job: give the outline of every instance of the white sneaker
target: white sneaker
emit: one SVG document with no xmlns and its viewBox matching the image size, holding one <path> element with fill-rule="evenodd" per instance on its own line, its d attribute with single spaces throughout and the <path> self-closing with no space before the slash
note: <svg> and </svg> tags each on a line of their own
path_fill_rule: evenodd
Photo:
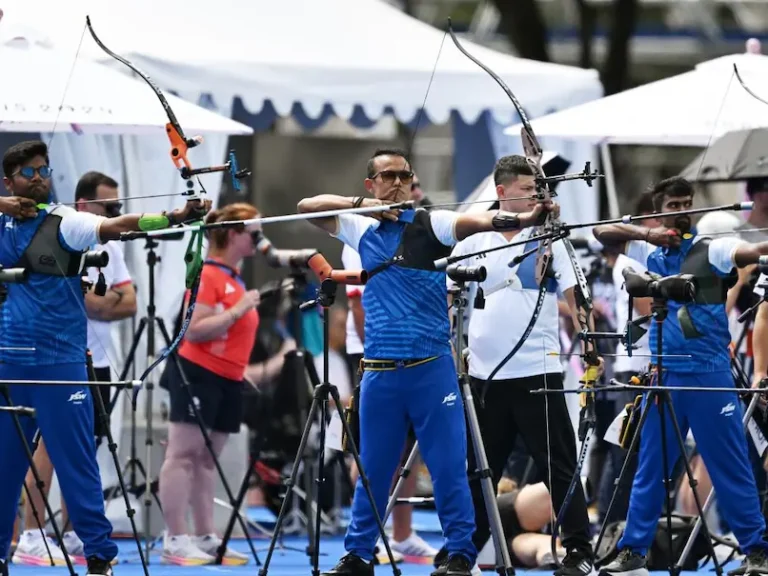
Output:
<svg viewBox="0 0 768 576">
<path fill-rule="evenodd" d="M 218 550 L 222 542 L 221 538 L 214 534 L 202 536 L 197 536 L 193 538 L 194 544 L 205 553 L 211 555 L 215 559 L 218 553 Z M 236 551 L 232 549 L 228 546 L 222 559 L 222 565 L 236 566 L 248 564 L 249 556 Z"/>
<path fill-rule="evenodd" d="M 12 558 L 12 563 L 23 565 L 46 566 L 63 566 L 67 564 L 63 552 L 54 542 L 49 536 L 44 539 L 39 530 L 26 530 L 20 535 L 17 547 Z"/>
<path fill-rule="evenodd" d="M 398 542 L 393 539 L 389 542 L 393 550 L 401 554 L 404 558 L 406 562 L 424 564 L 431 564 L 438 550 L 432 547 L 414 532 L 411 532 L 410 536 L 402 542 Z"/>
<path fill-rule="evenodd" d="M 211 564 L 215 561 L 215 557 L 203 552 L 192 540 L 188 535 L 167 536 L 167 534 L 164 539 L 161 563 L 166 564 L 172 564 L 180 566 L 197 566 Z"/>
<path fill-rule="evenodd" d="M 381 565 L 390 563 L 389 557 L 383 544 L 383 542 L 380 537 L 376 544 L 376 553 L 374 559 L 375 563 Z M 392 556 L 396 564 L 404 562 L 404 556 L 399 552 L 395 550 L 391 538 L 389 540 Z"/>
<path fill-rule="evenodd" d="M 85 556 L 83 543 L 79 538 L 74 531 L 69 531 L 64 533 L 63 538 L 63 546 L 69 556 L 74 564 L 83 565 L 88 565 Z"/>
</svg>

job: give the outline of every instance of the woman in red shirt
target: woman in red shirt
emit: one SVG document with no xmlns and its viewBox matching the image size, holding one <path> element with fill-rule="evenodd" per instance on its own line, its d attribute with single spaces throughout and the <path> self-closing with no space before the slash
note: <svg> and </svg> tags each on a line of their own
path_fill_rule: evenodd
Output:
<svg viewBox="0 0 768 576">
<path fill-rule="evenodd" d="M 209 433 L 214 453 L 219 456 L 230 434 L 239 432 L 243 416 L 243 381 L 259 323 L 258 311 L 259 295 L 258 290 L 247 290 L 239 272 L 240 261 L 257 253 L 251 235 L 254 230 L 217 229 L 209 231 L 209 251 L 203 267 L 196 305 L 187 331 L 177 353 L 178 362 L 168 361 L 162 384 L 170 392 L 170 426 L 165 459 L 160 473 L 159 494 L 167 527 L 162 562 L 180 565 L 199 565 L 213 563 L 221 541 L 215 533 L 213 508 L 215 484 L 215 466 L 190 403 L 190 393 Z M 249 204 L 235 203 L 209 213 L 206 222 L 245 220 L 257 217 L 259 212 Z M 228 548 L 223 563 L 231 565 L 246 564 L 248 557 Z M 195 535 L 188 534 L 186 518 L 190 506 L 195 526 Z"/>
</svg>

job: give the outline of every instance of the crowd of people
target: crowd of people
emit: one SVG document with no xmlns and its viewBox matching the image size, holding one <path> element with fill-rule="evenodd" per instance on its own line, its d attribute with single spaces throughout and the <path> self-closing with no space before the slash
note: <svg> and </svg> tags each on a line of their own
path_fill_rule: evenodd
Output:
<svg viewBox="0 0 768 576">
<path fill-rule="evenodd" d="M 376 562 L 434 563 L 434 576 L 467 576 L 479 573 L 477 558 L 495 528 L 487 513 L 481 483 L 487 476 L 495 489 L 505 543 L 515 566 L 552 569 L 557 576 L 584 576 L 595 570 L 594 522 L 624 522 L 614 559 L 599 568 L 604 576 L 644 575 L 665 498 L 663 445 L 673 468 L 678 510 L 693 514 L 692 495 L 705 499 L 711 486 L 716 490 L 717 532 L 731 534 L 746 558 L 737 573 L 768 574 L 768 541 L 763 506 L 766 484 L 761 458 L 742 428 L 742 401 L 735 391 L 733 367 L 745 350 L 753 386 L 762 386 L 768 371 L 768 307 L 760 304 L 743 346 L 737 316 L 762 296 L 768 277 L 756 275 L 757 260 L 768 252 L 760 231 L 768 219 L 768 181 L 751 180 L 747 191 L 755 206 L 746 222 L 713 212 L 696 223 L 684 212 L 694 204 L 695 187 L 681 177 L 663 180 L 639 198 L 635 215 L 664 214 L 641 223 L 597 225 L 589 242 L 588 297 L 578 261 L 562 240 L 553 241 L 547 268 L 539 270 L 537 227 L 560 215 L 557 203 L 536 201 L 537 182 L 527 159 L 513 154 L 499 159 L 494 172 L 498 206 L 473 214 L 436 209 L 425 196 L 405 151 L 381 148 L 369 158 L 363 183 L 367 196 L 320 195 L 299 201 L 299 214 L 359 208 L 380 208 L 365 215 L 351 213 L 308 220 L 343 243 L 342 268 L 369 271 L 367 284 L 346 286 L 346 308 L 331 313 L 329 369 L 343 401 L 358 417 L 361 470 L 350 467 L 352 517 L 343 543 L 347 552 L 326 576 L 371 576 Z M 11 413 L 0 413 L 0 431 L 7 447 L 0 455 L 0 566 L 6 575 L 8 564 L 63 565 L 66 555 L 95 575 L 110 575 L 117 556 L 95 456 L 106 422 L 98 407 L 115 403 L 109 384 L 115 381 L 110 324 L 136 315 L 136 292 L 117 239 L 123 232 L 157 230 L 202 219 L 207 223 L 253 220 L 260 212 L 242 201 L 213 210 L 209 201 L 189 200 L 184 208 L 166 213 L 122 214 L 118 183 L 107 175 L 90 171 L 78 181 L 73 208 L 54 203 L 47 147 L 34 140 L 7 149 L 2 161 L 7 196 L 0 198 L 0 266 L 28 269 L 26 282 L 8 282 L 0 333 L 0 380 L 28 381 L 0 387 L 3 405 L 33 407 L 35 419 L 19 416 L 25 441 L 34 446 L 33 475 Z M 168 440 L 158 485 L 164 523 L 163 562 L 184 566 L 213 564 L 223 542 L 214 525 L 215 459 L 249 416 L 249 396 L 279 382 L 299 346 L 285 313 L 265 321 L 261 293 L 241 277 L 242 260 L 257 256 L 263 235 L 258 223 L 247 226 L 211 229 L 191 320 L 178 349 L 166 362 L 160 384 L 170 395 Z M 650 409 L 636 455 L 607 435 L 615 418 L 642 395 L 632 391 L 598 392 L 595 402 L 595 440 L 586 484 L 576 483 L 578 442 L 564 393 L 534 394 L 534 390 L 564 391 L 567 370 L 585 371 L 591 367 L 602 381 L 630 382 L 644 374 L 660 386 L 733 389 L 670 396 L 684 437 L 691 431 L 695 445 L 691 460 L 699 485 L 687 485 L 675 465 L 680 455 L 669 416 Z M 413 530 L 412 505 L 394 506 L 391 534 L 378 529 L 399 471 L 415 447 L 429 475 L 444 541 L 436 548 Z M 461 264 L 487 269 L 468 310 L 465 362 L 479 427 L 469 428 L 456 368 L 455 323 L 449 310 L 453 279 L 433 263 L 450 255 L 466 257 Z M 696 276 L 700 288 L 692 302 L 665 301 L 662 378 L 655 373 L 658 334 L 650 298 L 628 298 L 626 273 L 667 277 L 684 272 Z M 45 499 L 55 470 L 62 488 L 62 530 L 56 541 L 47 534 Z M 563 337 L 586 331 L 624 333 L 629 318 L 640 319 L 637 341 Z M 88 251 L 107 251 L 110 262 L 99 270 L 82 264 Z M 229 565 L 245 565 L 249 557 L 228 546 L 222 560 Z M 480 433 L 489 470 L 481 470 L 472 437 Z M 412 473 L 399 497 L 414 496 L 419 475 Z M 630 468 L 623 485 L 613 486 L 626 460 Z M 26 501 L 21 528 L 16 523 L 19 500 Z M 415 208 L 386 209 L 411 199 Z M 274 343 L 259 337 L 268 330 L 277 335 Z M 179 304 L 184 318 L 190 294 Z M 370 500 L 361 475 L 366 474 L 372 496 Z M 314 366 L 322 374 L 322 358 L 317 354 Z"/>
</svg>

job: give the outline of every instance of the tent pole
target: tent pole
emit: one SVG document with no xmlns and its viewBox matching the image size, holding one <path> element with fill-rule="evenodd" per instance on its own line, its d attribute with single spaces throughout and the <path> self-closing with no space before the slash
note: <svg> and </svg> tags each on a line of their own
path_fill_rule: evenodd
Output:
<svg viewBox="0 0 768 576">
<path fill-rule="evenodd" d="M 605 179 L 607 197 L 608 201 L 609 215 L 610 218 L 618 218 L 620 215 L 619 205 L 615 182 L 615 179 L 609 146 L 608 142 L 603 141 L 599 146 Z"/>
</svg>

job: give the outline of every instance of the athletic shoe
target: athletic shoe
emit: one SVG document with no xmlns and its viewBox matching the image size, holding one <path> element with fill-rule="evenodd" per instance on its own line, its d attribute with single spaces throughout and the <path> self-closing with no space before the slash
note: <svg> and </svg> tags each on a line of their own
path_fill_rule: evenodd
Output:
<svg viewBox="0 0 768 576">
<path fill-rule="evenodd" d="M 113 574 L 112 566 L 110 561 L 104 560 L 94 556 L 92 556 L 87 559 L 87 571 L 86 576 L 112 576 Z"/>
<path fill-rule="evenodd" d="M 448 553 L 446 548 L 442 547 L 436 554 L 433 559 L 433 564 L 436 570 L 432 572 L 432 576 L 446 576 Z M 476 561 L 471 570 L 471 576 L 481 576 L 482 572 L 480 567 Z"/>
<path fill-rule="evenodd" d="M 374 567 L 372 562 L 367 562 L 361 558 L 353 554 L 347 554 L 331 569 L 325 572 L 321 573 L 321 576 L 374 576 Z"/>
<path fill-rule="evenodd" d="M 64 533 L 63 538 L 63 546 L 69 556 L 74 564 L 82 565 L 86 565 L 87 562 L 84 551 L 84 545 L 74 531 L 69 531 Z"/>
<path fill-rule="evenodd" d="M 0 560 L 0 576 L 8 576 L 8 570 L 7 563 L 4 561 Z"/>
<path fill-rule="evenodd" d="M 380 537 L 376 544 L 373 561 L 374 565 L 385 565 L 390 563 L 389 557 Z M 404 556 L 395 549 L 392 539 L 390 537 L 389 541 L 393 559 L 396 564 L 404 562 Z"/>
<path fill-rule="evenodd" d="M 166 564 L 172 564 L 180 566 L 196 566 L 212 564 L 215 560 L 215 557 L 201 550 L 192 540 L 188 535 L 167 536 L 167 534 L 164 539 L 161 563 Z"/>
<path fill-rule="evenodd" d="M 746 573 L 747 565 L 747 560 L 745 556 L 740 566 L 734 569 L 727 572 L 727 576 L 742 576 Z"/>
<path fill-rule="evenodd" d="M 768 574 L 768 550 L 761 548 L 756 548 L 746 556 L 746 575 L 749 576 Z"/>
<path fill-rule="evenodd" d="M 566 556 L 562 561 L 562 566 L 554 571 L 554 576 L 586 576 L 592 573 L 593 567 L 591 556 L 581 551 L 575 549 L 567 552 Z"/>
<path fill-rule="evenodd" d="M 26 530 L 20 535 L 18 544 L 12 558 L 12 563 L 21 565 L 52 566 L 51 559 L 54 566 L 63 566 L 67 564 L 62 550 L 56 545 L 52 539 L 48 537 L 44 538 L 39 530 Z"/>
<path fill-rule="evenodd" d="M 454 554 L 447 559 L 447 561 L 434 571 L 432 572 L 431 576 L 474 576 L 476 567 L 479 574 L 479 566 L 472 567 L 468 559 L 460 554 Z"/>
<path fill-rule="evenodd" d="M 649 576 L 649 573 L 645 556 L 638 554 L 627 548 L 620 550 L 618 557 L 599 572 L 599 576 Z"/>
<path fill-rule="evenodd" d="M 398 542 L 392 539 L 389 541 L 394 554 L 395 551 L 402 555 L 406 562 L 424 564 L 428 564 L 432 562 L 439 551 L 432 547 L 413 531 L 408 538 L 401 542 Z"/>
<path fill-rule="evenodd" d="M 218 554 L 218 550 L 222 543 L 222 539 L 218 538 L 216 534 L 211 534 L 203 536 L 197 536 L 193 538 L 193 543 L 202 551 L 215 559 Z M 222 559 L 222 565 L 235 566 L 246 565 L 250 557 L 232 549 L 228 546 Z"/>
</svg>

